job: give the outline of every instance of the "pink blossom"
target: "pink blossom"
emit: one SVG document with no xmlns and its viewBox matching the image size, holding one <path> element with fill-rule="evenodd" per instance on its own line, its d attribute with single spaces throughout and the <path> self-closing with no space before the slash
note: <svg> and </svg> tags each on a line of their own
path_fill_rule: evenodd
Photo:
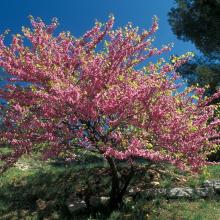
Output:
<svg viewBox="0 0 220 220">
<path fill-rule="evenodd" d="M 193 87 L 187 88 L 183 93 L 178 93 L 175 81 L 179 76 L 174 70 L 188 60 L 190 56 L 184 56 L 172 64 L 160 62 L 150 63 L 146 68 L 139 64 L 154 56 L 158 56 L 171 49 L 171 46 L 165 46 L 160 49 L 154 48 L 152 36 L 158 28 L 158 22 L 155 18 L 150 30 L 139 33 L 138 29 L 130 25 L 112 31 L 114 20 L 112 16 L 104 26 L 98 23 L 81 38 L 75 39 L 68 33 L 62 32 L 56 37 L 53 33 L 58 24 L 55 20 L 49 26 L 40 20 L 31 19 L 32 29 L 23 28 L 23 37 L 14 37 L 11 47 L 4 44 L 4 37 L 0 36 L 0 66 L 12 75 L 11 82 L 17 81 L 26 82 L 30 84 L 23 87 L 8 84 L 5 88 L 0 88 L 0 97 L 8 102 L 8 106 L 0 106 L 1 110 L 5 110 L 5 114 L 1 115 L 5 128 L 1 130 L 0 135 L 1 141 L 11 145 L 13 153 L 3 161 L 10 167 L 24 154 L 29 153 L 37 146 L 43 146 L 43 154 L 46 159 L 62 154 L 67 156 L 74 155 L 76 149 L 81 148 L 87 150 L 95 151 L 103 156 L 131 161 L 136 157 L 145 158 L 156 163 L 165 162 L 170 163 L 182 169 L 197 170 L 206 164 L 206 157 L 209 152 L 214 149 L 219 138 L 219 132 L 217 128 L 220 124 L 219 119 L 214 117 L 215 106 L 206 105 L 219 96 L 220 92 L 215 93 L 212 97 L 203 99 L 204 89 Z M 27 38 L 31 43 L 30 47 L 25 46 L 22 39 Z M 198 97 L 197 103 L 191 95 L 193 91 Z M 99 43 L 105 40 L 105 46 Z M 95 49 L 97 45 L 101 46 Z"/>
</svg>

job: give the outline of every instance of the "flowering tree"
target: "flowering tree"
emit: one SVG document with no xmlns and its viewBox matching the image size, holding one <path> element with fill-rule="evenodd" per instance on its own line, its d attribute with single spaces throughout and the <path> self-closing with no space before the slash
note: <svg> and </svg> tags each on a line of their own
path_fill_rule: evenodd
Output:
<svg viewBox="0 0 220 220">
<path fill-rule="evenodd" d="M 182 94 L 177 92 L 178 85 L 174 82 L 178 77 L 174 70 L 189 59 L 190 53 L 174 59 L 171 65 L 160 58 L 155 62 L 150 62 L 142 67 L 141 63 L 152 57 L 170 50 L 170 46 L 165 46 L 160 49 L 152 47 L 153 35 L 158 28 L 157 18 L 153 18 L 153 24 L 149 31 L 140 32 L 130 24 L 123 28 L 112 31 L 114 17 L 110 17 L 106 24 L 96 23 L 94 27 L 80 38 L 74 38 L 67 32 L 63 32 L 56 36 L 52 35 L 57 25 L 56 19 L 49 26 L 40 20 L 31 19 L 32 29 L 22 28 L 23 35 L 15 35 L 9 47 L 4 42 L 4 34 L 0 38 L 0 67 L 13 76 L 8 85 L 0 90 L 1 99 L 7 100 L 7 105 L 1 105 L 3 127 L 0 133 L 1 143 L 10 146 L 11 152 L 1 155 L 2 171 L 13 165 L 22 155 L 27 154 L 39 149 L 45 160 L 63 154 L 70 158 L 75 158 L 75 150 L 79 148 L 95 152 L 103 156 L 109 164 L 112 172 L 111 207 L 116 208 L 121 202 L 124 194 L 134 173 L 134 158 L 144 158 L 153 163 L 167 162 L 186 170 L 197 170 L 206 163 L 206 155 L 218 142 L 219 132 L 215 130 L 220 121 L 213 116 L 214 106 L 207 106 L 206 103 L 217 97 L 218 93 L 212 97 L 203 99 L 203 89 L 194 87 L 187 88 Z M 123 184 L 120 180 L 115 159 L 123 160 L 128 163 L 130 172 Z M 25 86 L 20 86 L 14 82 L 25 82 Z M 28 39 L 30 46 L 25 46 Z"/>
</svg>

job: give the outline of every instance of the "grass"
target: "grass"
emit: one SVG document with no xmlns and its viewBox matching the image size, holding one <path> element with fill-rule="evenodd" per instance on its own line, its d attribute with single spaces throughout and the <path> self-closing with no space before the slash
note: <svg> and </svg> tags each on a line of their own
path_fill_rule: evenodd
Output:
<svg viewBox="0 0 220 220">
<path fill-rule="evenodd" d="M 20 162 L 18 167 L 22 167 L 20 164 L 24 164 L 29 168 L 25 170 L 22 170 L 16 167 L 10 169 L 0 177 L 0 219 L 23 219 L 27 218 L 36 219 L 41 219 L 45 218 L 54 219 L 71 219 L 71 215 L 67 208 L 68 200 L 71 200 L 71 197 L 82 197 L 82 192 L 87 188 L 89 182 L 93 186 L 97 187 L 98 174 L 99 176 L 102 172 L 106 172 L 105 166 L 102 162 L 96 163 L 79 164 L 75 163 L 74 166 L 62 165 L 58 165 L 54 163 L 42 163 L 36 160 L 36 158 L 32 159 L 23 158 Z M 92 191 L 101 191 L 98 187 Z M 108 184 L 108 180 L 101 183 L 104 184 Z M 97 175 L 91 175 L 91 173 L 95 173 Z M 108 179 L 107 175 L 105 179 L 106 180 Z M 106 188 L 104 185 L 101 186 Z"/>
<path fill-rule="evenodd" d="M 67 207 L 68 203 L 75 198 L 81 198 L 88 188 L 97 195 L 104 195 L 109 192 L 110 180 L 110 174 L 106 164 L 99 158 L 90 157 L 85 155 L 84 163 L 74 163 L 70 165 L 65 165 L 57 163 L 44 163 L 33 158 L 24 158 L 20 161 L 20 168 L 16 167 L 10 169 L 0 177 L 0 219 L 81 219 L 107 219 L 103 214 L 97 213 L 91 217 L 89 213 L 78 216 L 72 216 Z M 180 200 L 168 200 L 160 198 L 150 201 L 143 197 L 139 197 L 132 201 L 127 201 L 120 211 L 113 212 L 108 220 L 125 219 L 145 219 L 160 220 L 166 219 L 183 220 L 181 219 L 207 220 L 220 219 L 220 203 L 216 200 L 196 200 L 192 201 Z M 184 186 L 183 185 L 194 187 L 201 185 L 205 179 L 220 179 L 220 166 L 215 165 L 208 168 L 198 175 L 191 175 L 178 171 L 172 167 L 159 168 L 161 173 L 152 177 L 144 170 L 144 166 L 137 172 L 137 176 L 133 183 L 140 188 L 145 188 L 150 187 L 149 180 L 155 181 L 154 178 L 159 178 L 160 187 Z M 27 169 L 22 170 L 22 165 L 26 165 Z"/>
<path fill-rule="evenodd" d="M 220 219 L 220 205 L 218 201 L 207 200 L 189 201 L 174 201 L 160 200 L 158 201 L 154 201 L 140 207 L 144 207 L 142 209 L 152 210 L 144 216 L 148 217 L 148 219 L 157 220 L 168 220 L 166 219 L 173 220 L 184 220 L 207 220 Z"/>
</svg>

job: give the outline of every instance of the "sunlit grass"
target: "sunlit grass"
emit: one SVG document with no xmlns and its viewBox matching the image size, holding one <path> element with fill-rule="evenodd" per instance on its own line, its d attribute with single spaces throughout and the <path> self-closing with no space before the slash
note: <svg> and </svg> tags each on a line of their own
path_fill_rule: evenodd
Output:
<svg viewBox="0 0 220 220">
<path fill-rule="evenodd" d="M 84 163 L 75 162 L 69 164 L 59 163 L 54 161 L 44 162 L 36 159 L 36 157 L 24 157 L 18 162 L 22 165 L 27 165 L 28 168 L 23 170 L 18 166 L 10 169 L 0 177 L 0 219 L 41 219 L 45 218 L 52 219 L 75 219 L 71 215 L 67 207 L 67 203 L 71 197 L 82 197 L 83 190 L 90 186 L 94 192 L 108 193 L 110 186 L 110 175 L 107 164 L 102 160 L 94 155 L 84 155 Z M 220 203 L 216 200 L 179 200 L 167 200 L 163 198 L 158 198 L 153 200 L 149 200 L 143 197 L 138 197 L 135 201 L 125 204 L 120 211 L 113 212 L 109 219 L 150 219 L 154 220 L 159 219 L 196 219 L 207 220 L 220 219 Z M 160 176 L 160 187 L 187 186 L 195 187 L 200 186 L 205 179 L 220 179 L 220 165 L 207 167 L 202 173 L 193 176 L 183 172 L 181 172 L 170 166 L 166 166 Z M 137 185 L 143 189 L 148 186 L 147 181 L 148 176 L 145 170 L 139 170 L 132 184 Z M 107 219 L 103 214 L 97 213 L 95 217 L 91 217 L 88 212 L 83 216 L 77 216 L 76 219 Z M 144 162 L 140 163 L 144 168 Z M 42 202 L 43 206 L 39 206 Z"/>
</svg>

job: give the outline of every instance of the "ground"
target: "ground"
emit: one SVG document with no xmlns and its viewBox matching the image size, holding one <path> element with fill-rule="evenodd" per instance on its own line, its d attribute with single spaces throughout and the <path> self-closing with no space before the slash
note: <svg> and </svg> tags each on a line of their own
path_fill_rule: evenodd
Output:
<svg viewBox="0 0 220 220">
<path fill-rule="evenodd" d="M 10 168 L 7 172 L 0 176 L 0 219 L 82 219 L 107 219 L 111 220 L 122 219 L 150 219 L 155 220 L 170 219 L 179 220 L 186 219 L 207 220 L 220 219 L 220 205 L 219 201 L 215 199 L 185 200 L 168 200 L 161 198 L 150 200 L 140 196 L 131 201 L 126 200 L 120 211 L 113 212 L 110 217 L 106 217 L 103 213 L 98 212 L 94 214 L 86 213 L 73 216 L 68 209 L 68 204 L 76 198 L 82 198 L 88 190 L 92 191 L 96 196 L 102 196 L 107 194 L 109 190 L 110 180 L 110 171 L 106 163 L 94 156 L 90 157 L 86 156 L 83 162 L 75 162 L 67 164 L 59 160 L 44 162 L 38 160 L 34 157 L 25 157 L 20 160 L 16 167 Z M 220 179 L 220 166 L 216 165 L 205 169 L 202 173 L 193 175 L 178 171 L 174 168 L 170 166 L 164 165 L 158 168 L 154 167 L 147 173 L 145 163 L 141 160 L 139 168 L 136 172 L 136 178 L 134 178 L 130 188 L 135 187 L 141 189 L 152 187 L 188 186 L 193 187 L 200 185 L 206 179 Z M 121 172 L 127 172 L 122 162 L 120 166 Z"/>
</svg>

